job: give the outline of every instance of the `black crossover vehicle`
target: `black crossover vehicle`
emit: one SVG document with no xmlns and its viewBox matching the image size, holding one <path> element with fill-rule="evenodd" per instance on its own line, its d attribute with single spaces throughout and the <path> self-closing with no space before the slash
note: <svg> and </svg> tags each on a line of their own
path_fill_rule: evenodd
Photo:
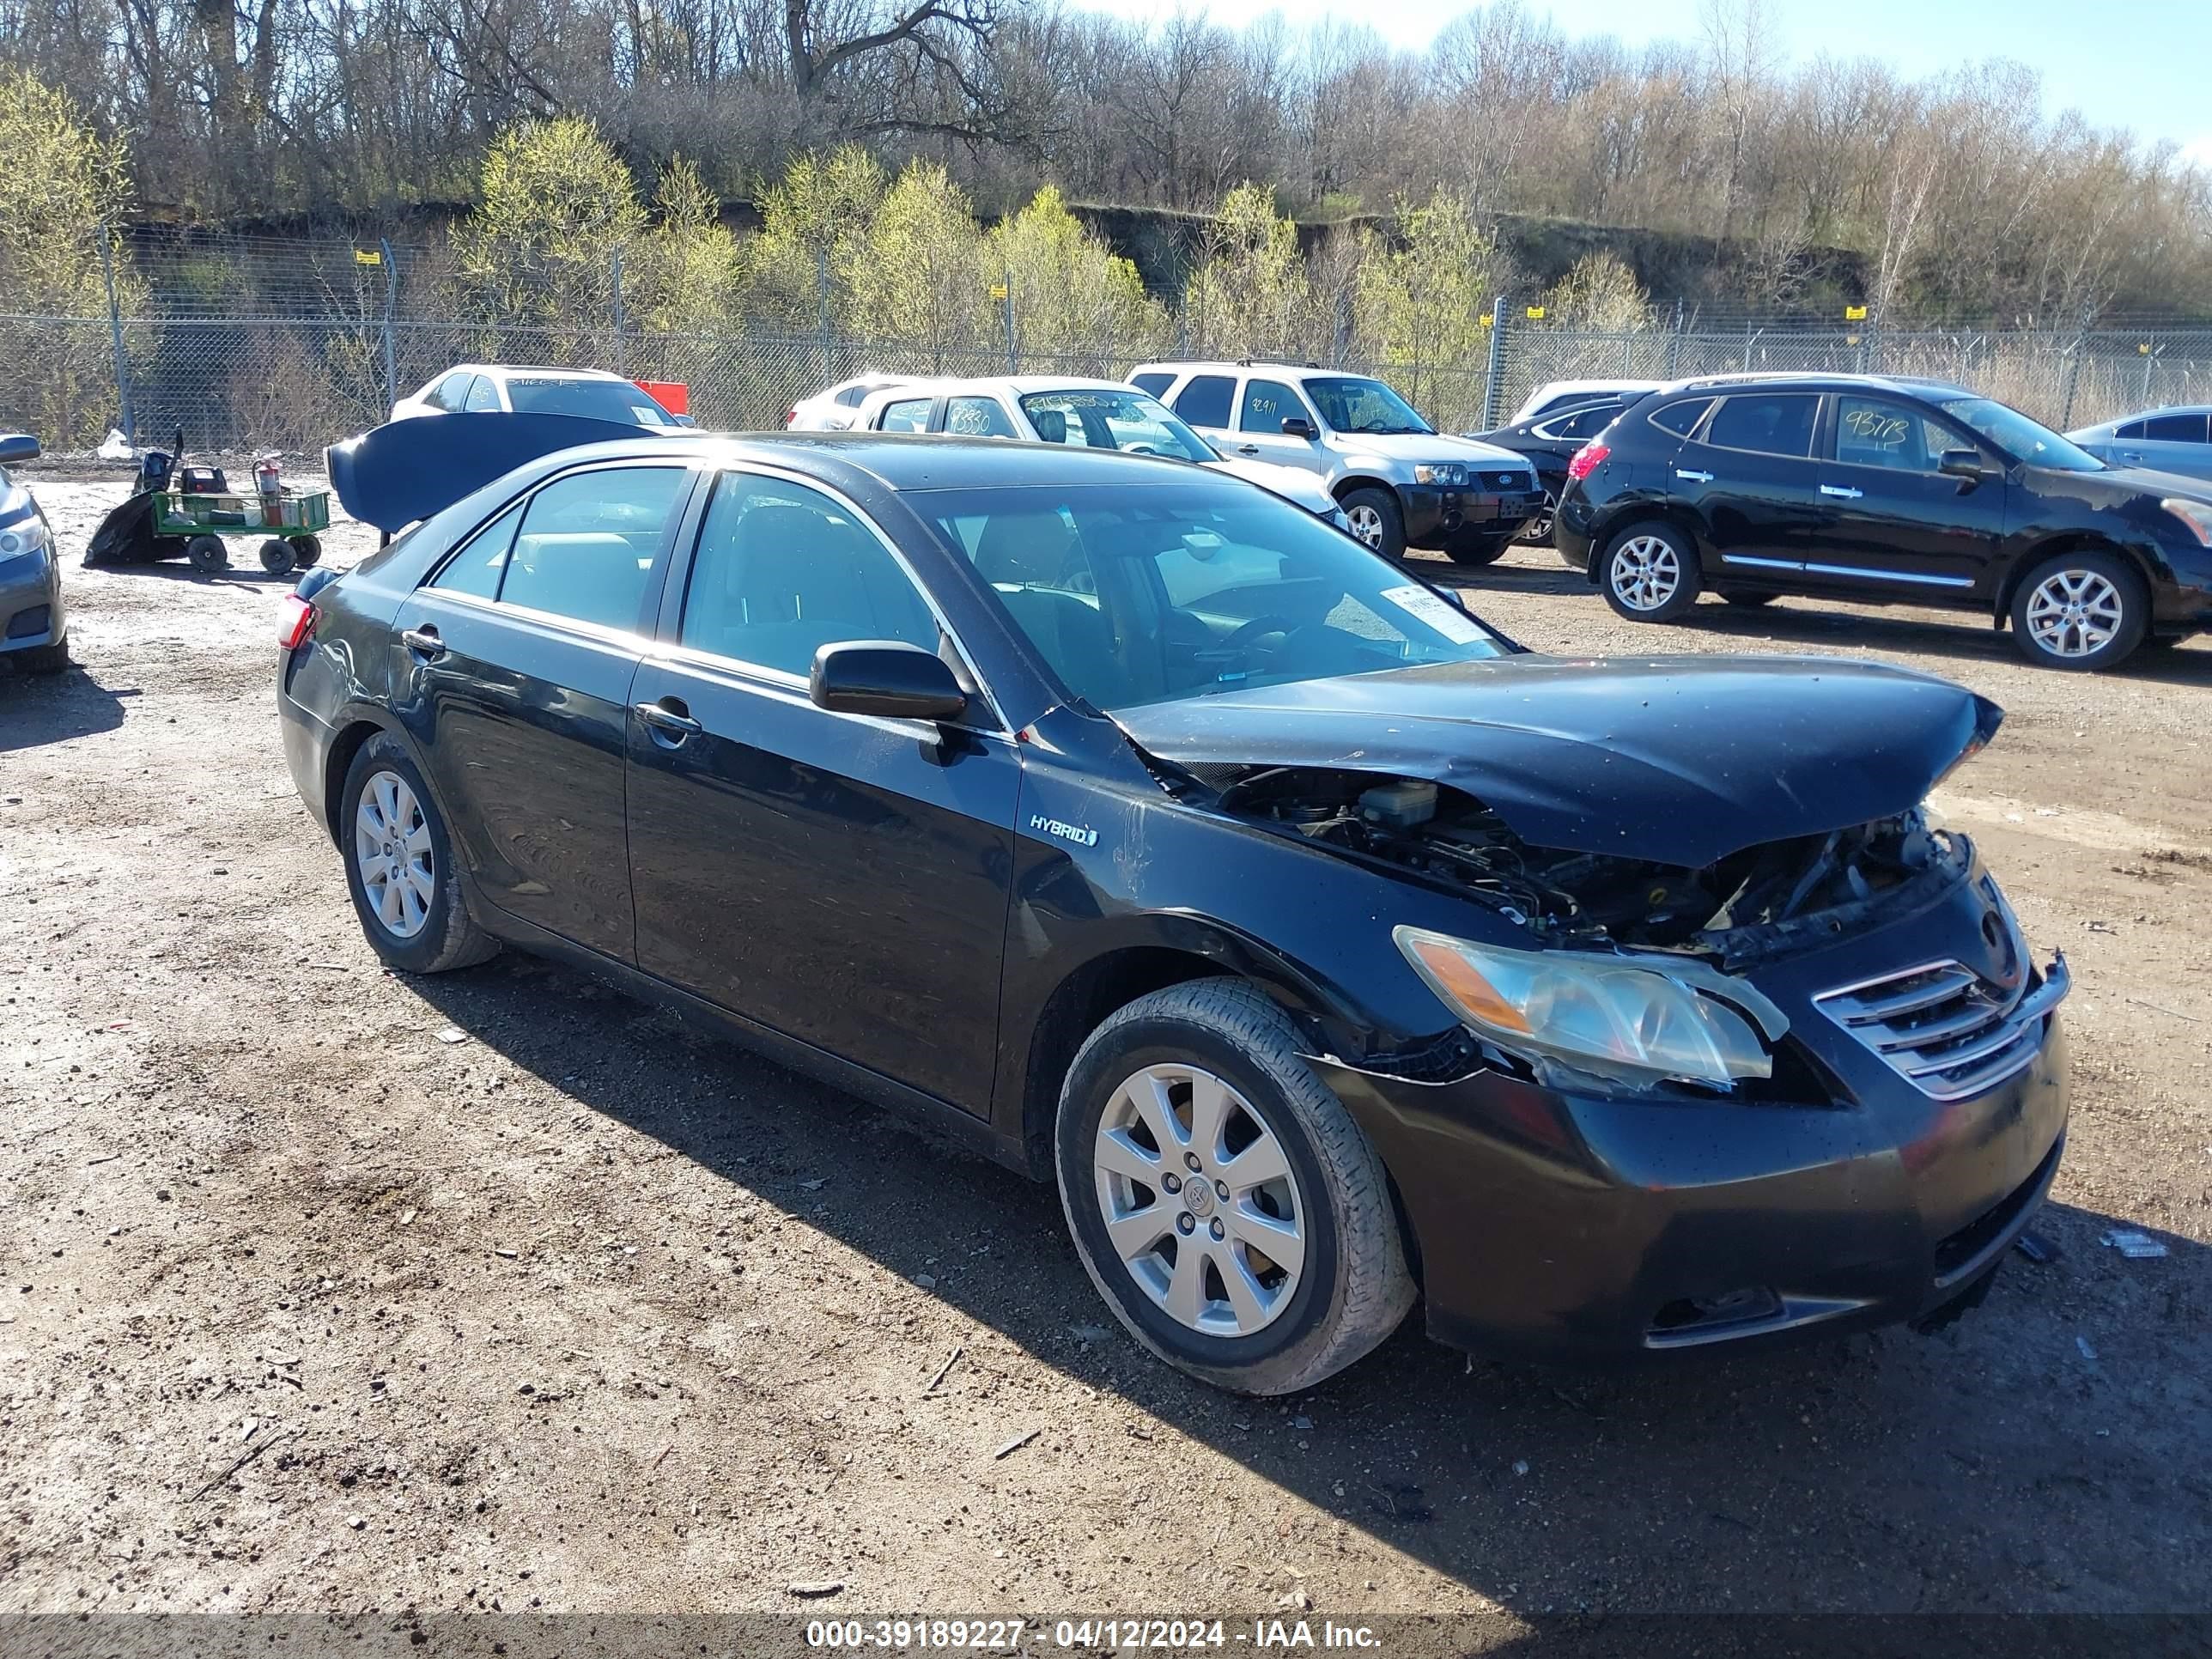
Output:
<svg viewBox="0 0 2212 1659">
<path fill-rule="evenodd" d="M 1955 387 L 1925 381 L 1808 375 L 1726 377 L 1678 383 L 1638 401 L 1576 456 L 1557 516 L 1555 544 L 1570 564 L 1586 569 L 1617 611 L 1632 620 L 1674 620 L 1708 587 L 1731 602 L 1756 605 L 1788 592 L 1851 600 L 1956 606 L 2009 623 L 2021 651 L 2035 664 L 2079 670 L 2112 667 L 2147 641 L 2170 641 L 2212 626 L 2212 485 L 2148 471 L 2113 469 L 2011 408 Z"/>
<path fill-rule="evenodd" d="M 1633 398 L 1617 395 L 1599 395 L 1550 405 L 1542 412 L 1500 428 L 1465 434 L 1477 441 L 1522 455 L 1533 464 L 1545 498 L 1543 511 L 1522 527 L 1517 539 L 1540 545 L 1550 542 L 1556 505 L 1565 492 L 1570 464 L 1588 441 L 1607 428 Z"/>
<path fill-rule="evenodd" d="M 749 441 L 645 439 L 551 453 L 453 503 L 336 580 L 317 572 L 291 601 L 276 694 L 296 787 L 336 840 L 361 925 L 387 963 L 413 972 L 462 967 L 507 944 L 580 963 L 874 1099 L 908 1109 L 1059 1189 L 1078 1252 L 1107 1304 L 1144 1346 L 1199 1377 L 1255 1393 L 1307 1388 L 1381 1341 L 1421 1291 L 1432 1333 L 1482 1349 L 1601 1358 L 1937 1316 L 1976 1300 L 2053 1176 L 2067 1122 L 2059 960 L 2040 968 L 1973 848 L 1923 817 L 1924 793 L 1994 733 L 2000 711 L 1943 681 L 1879 665 L 1709 659 L 1570 662 L 1525 653 L 1440 593 L 1287 501 L 1174 462 L 1043 445 L 851 434 Z"/>
</svg>

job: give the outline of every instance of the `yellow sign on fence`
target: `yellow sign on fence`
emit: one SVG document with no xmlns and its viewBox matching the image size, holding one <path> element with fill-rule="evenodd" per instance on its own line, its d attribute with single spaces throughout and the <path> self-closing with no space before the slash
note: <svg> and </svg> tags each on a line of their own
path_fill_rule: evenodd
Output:
<svg viewBox="0 0 2212 1659">
<path fill-rule="evenodd" d="M 1546 307 L 1535 306 L 1526 308 L 1526 317 L 1530 320 L 1540 320 L 1546 316 Z"/>
<path fill-rule="evenodd" d="M 993 283 L 989 289 L 989 296 L 992 301 L 1002 301 L 1007 299 L 1009 291 L 1006 283 Z"/>
<path fill-rule="evenodd" d="M 356 264 L 372 266 L 380 265 L 382 262 L 381 252 L 377 250 L 362 250 L 356 249 L 354 253 Z"/>
<path fill-rule="evenodd" d="M 1846 306 L 1844 315 L 1846 321 L 1864 321 L 1868 314 L 1868 307 L 1863 305 Z"/>
</svg>

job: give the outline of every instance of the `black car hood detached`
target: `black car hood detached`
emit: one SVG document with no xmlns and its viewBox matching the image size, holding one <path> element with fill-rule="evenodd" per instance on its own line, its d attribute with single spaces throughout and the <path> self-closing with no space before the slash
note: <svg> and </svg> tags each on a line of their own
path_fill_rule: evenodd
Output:
<svg viewBox="0 0 2212 1659">
<path fill-rule="evenodd" d="M 1114 717 L 1133 741 L 1151 756 L 1207 774 L 1223 766 L 1334 768 L 1436 781 L 1477 797 L 1529 845 L 1637 858 L 1694 869 L 1752 845 L 1845 828 L 1911 810 L 1948 769 L 1995 734 L 2003 712 L 1988 700 L 1936 678 L 1879 665 L 1827 659 L 1712 657 L 1578 660 L 1519 655 L 1219 693 L 1121 711 Z"/>
</svg>

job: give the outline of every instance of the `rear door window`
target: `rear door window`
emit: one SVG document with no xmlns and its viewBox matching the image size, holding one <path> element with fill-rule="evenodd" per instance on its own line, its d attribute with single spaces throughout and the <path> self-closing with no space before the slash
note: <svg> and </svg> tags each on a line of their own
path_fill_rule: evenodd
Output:
<svg viewBox="0 0 2212 1659">
<path fill-rule="evenodd" d="M 1707 428 L 1704 440 L 1709 446 L 1784 457 L 1809 457 L 1820 405 L 1817 393 L 1753 393 L 1732 396 L 1723 399 Z"/>
<path fill-rule="evenodd" d="M 686 475 L 681 466 L 601 468 L 556 480 L 536 492 L 526 505 L 498 596 L 501 601 L 603 627 L 628 630 L 638 629 L 644 599 L 662 551 L 667 523 Z"/>
<path fill-rule="evenodd" d="M 943 429 L 946 433 L 964 435 L 1012 439 L 1019 435 L 1010 417 L 995 397 L 973 395 L 948 398 Z"/>
<path fill-rule="evenodd" d="M 2200 444 L 2207 442 L 2207 416 L 2200 413 L 2165 415 L 2145 419 L 2142 436 L 2145 441 Z"/>
<path fill-rule="evenodd" d="M 886 404 L 880 415 L 877 429 L 887 432 L 921 433 L 927 430 L 930 411 L 934 399 L 927 398 L 896 401 Z"/>
<path fill-rule="evenodd" d="M 1225 430 L 1230 425 L 1235 380 L 1228 376 L 1205 374 L 1193 377 L 1179 393 L 1173 406 L 1174 412 L 1192 426 Z"/>
<path fill-rule="evenodd" d="M 1620 405 L 1607 404 L 1578 410 L 1547 422 L 1536 428 L 1535 436 L 1557 440 L 1584 439 L 1595 435 L 1612 422 L 1620 412 Z"/>
<path fill-rule="evenodd" d="M 471 383 L 464 404 L 465 410 L 471 412 L 498 412 L 501 407 L 497 389 L 487 377 L 478 374 Z"/>
</svg>

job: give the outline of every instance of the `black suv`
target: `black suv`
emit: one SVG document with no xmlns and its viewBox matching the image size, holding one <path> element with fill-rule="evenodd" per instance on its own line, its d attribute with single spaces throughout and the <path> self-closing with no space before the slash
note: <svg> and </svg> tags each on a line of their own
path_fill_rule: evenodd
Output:
<svg viewBox="0 0 2212 1659">
<path fill-rule="evenodd" d="M 2110 668 L 2148 640 L 2166 642 L 2212 626 L 2212 486 L 2167 474 L 2111 467 L 2016 410 L 1958 387 L 1929 381 L 1838 375 L 1718 377 L 1677 383 L 1638 400 L 1574 457 L 1556 519 L 1555 544 L 1568 563 L 1587 571 L 1620 615 L 1637 621 L 1674 621 L 1710 586 L 1731 603 L 1755 605 L 1790 592 L 1872 603 L 1936 604 L 1984 611 L 2011 625 L 2022 653 L 2039 665 L 2072 669 Z"/>
<path fill-rule="evenodd" d="M 1591 395 L 1585 400 L 1571 397 L 1549 403 L 1543 412 L 1494 430 L 1464 434 L 1479 441 L 1522 455 L 1534 466 L 1544 496 L 1544 508 L 1520 530 L 1519 540 L 1540 546 L 1551 541 L 1553 515 L 1566 483 L 1569 465 L 1586 442 L 1601 432 L 1644 393 Z"/>
</svg>

